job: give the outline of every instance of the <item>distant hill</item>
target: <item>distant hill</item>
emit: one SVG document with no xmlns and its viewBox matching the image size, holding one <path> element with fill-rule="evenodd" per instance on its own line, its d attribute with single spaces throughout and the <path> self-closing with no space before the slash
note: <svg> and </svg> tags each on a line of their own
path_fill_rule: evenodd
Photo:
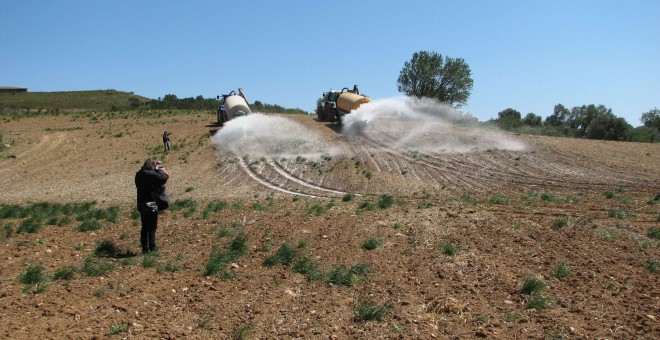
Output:
<svg viewBox="0 0 660 340">
<path fill-rule="evenodd" d="M 9 109 L 44 109 L 77 110 L 75 109 L 104 111 L 116 108 L 130 108 L 132 102 L 135 106 L 136 103 L 142 104 L 151 100 L 147 98 L 127 92 L 118 91 L 110 89 L 111 90 L 77 91 L 49 92 L 2 93 L 0 93 L 0 108 Z"/>
</svg>

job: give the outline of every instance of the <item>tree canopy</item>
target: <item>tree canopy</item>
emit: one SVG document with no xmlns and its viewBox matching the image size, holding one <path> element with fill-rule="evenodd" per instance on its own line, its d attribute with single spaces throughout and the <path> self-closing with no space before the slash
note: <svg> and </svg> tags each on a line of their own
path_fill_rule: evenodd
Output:
<svg viewBox="0 0 660 340">
<path fill-rule="evenodd" d="M 467 102 L 473 86 L 473 82 L 470 69 L 463 59 L 444 57 L 440 54 L 435 52 L 420 51 L 414 53 L 411 60 L 405 62 L 398 79 L 397 83 L 398 91 L 404 93 L 409 96 L 435 98 L 452 106 L 459 107 Z"/>
</svg>

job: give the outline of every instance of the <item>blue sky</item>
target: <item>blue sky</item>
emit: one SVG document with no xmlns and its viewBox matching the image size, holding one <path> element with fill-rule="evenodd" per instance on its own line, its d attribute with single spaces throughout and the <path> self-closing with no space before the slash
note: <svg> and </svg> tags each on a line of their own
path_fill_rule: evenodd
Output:
<svg viewBox="0 0 660 340">
<path fill-rule="evenodd" d="M 483 121 L 497 116 L 498 112 L 510 108 L 547 117 L 558 102 L 569 108 L 587 104 L 602 104 L 637 127 L 641 114 L 660 105 L 660 0 L 639 0 L 467 1 L 343 1 L 146 1 L 44 1 L 22 0 L 3 3 L 0 13 L 0 86 L 26 87 L 35 92 L 110 89 L 129 91 L 151 98 L 174 94 L 181 98 L 201 95 L 207 98 L 242 87 L 248 99 L 314 111 L 317 97 L 329 89 L 359 85 L 362 92 L 375 99 L 398 96 L 397 80 L 404 63 L 418 50 L 433 51 L 452 58 L 463 58 L 472 71 L 474 86 L 469 102 L 462 109 Z"/>
</svg>

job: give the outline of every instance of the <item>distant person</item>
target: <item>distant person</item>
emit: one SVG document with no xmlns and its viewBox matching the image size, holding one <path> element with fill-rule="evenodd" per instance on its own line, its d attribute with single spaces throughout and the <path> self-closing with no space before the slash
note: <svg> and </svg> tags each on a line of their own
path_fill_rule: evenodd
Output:
<svg viewBox="0 0 660 340">
<path fill-rule="evenodd" d="M 358 95 L 360 94 L 359 91 L 358 86 L 356 85 L 354 85 L 353 92 L 354 93 Z"/>
<path fill-rule="evenodd" d="M 137 191 L 137 208 L 141 217 L 141 225 L 140 242 L 142 250 L 144 254 L 157 250 L 156 234 L 158 219 L 158 208 L 155 200 L 156 196 L 160 194 L 169 178 L 169 173 L 162 166 L 158 166 L 158 161 L 154 159 L 146 159 L 141 169 L 135 174 L 135 183 Z"/>
<path fill-rule="evenodd" d="M 164 131 L 162 138 L 164 146 L 164 151 L 166 152 L 170 150 L 170 141 L 169 137 L 171 133 L 172 132 Z"/>
</svg>

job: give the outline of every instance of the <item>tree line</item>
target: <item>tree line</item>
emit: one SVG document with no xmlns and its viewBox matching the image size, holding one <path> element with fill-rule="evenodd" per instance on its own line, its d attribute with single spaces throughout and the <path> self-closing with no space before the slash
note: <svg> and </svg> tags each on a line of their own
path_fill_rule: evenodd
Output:
<svg viewBox="0 0 660 340">
<path fill-rule="evenodd" d="M 660 127 L 660 110 L 654 109 L 642 114 L 641 121 L 644 125 L 637 127 L 633 127 L 624 119 L 613 114 L 611 109 L 601 105 L 590 104 L 574 107 L 570 110 L 562 104 L 556 104 L 552 113 L 544 120 L 539 116 L 533 113 L 529 113 L 523 117 L 517 110 L 509 108 L 499 112 L 498 117 L 487 122 L 489 124 L 494 124 L 505 130 L 530 134 L 538 134 L 604 140 L 611 140 L 645 142 L 653 142 L 660 141 L 659 131 Z"/>
<path fill-rule="evenodd" d="M 516 109 L 508 108 L 498 113 L 498 118 L 489 120 L 483 124 L 496 125 L 505 130 L 524 133 L 594 139 L 648 142 L 660 142 L 660 110 L 654 108 L 642 114 L 640 120 L 644 125 L 634 128 L 622 118 L 615 115 L 612 110 L 602 105 L 591 104 L 574 107 L 570 110 L 561 104 L 556 104 L 552 114 L 545 119 L 531 112 L 523 117 Z M 419 51 L 414 53 L 410 61 L 405 61 L 397 82 L 398 91 L 410 96 L 434 98 L 457 108 L 467 103 L 473 87 L 470 68 L 463 59 L 444 57 L 440 53 L 425 51 Z"/>
<path fill-rule="evenodd" d="M 149 109 L 160 110 L 166 109 L 171 110 L 216 110 L 219 104 L 218 100 L 214 98 L 205 98 L 200 95 L 196 97 L 180 98 L 173 94 L 167 94 L 164 97 L 148 101 L 143 104 L 136 98 L 129 98 L 129 105 L 133 108 L 138 108 L 142 105 Z M 289 109 L 278 105 L 263 103 L 258 100 L 249 105 L 252 112 L 271 113 L 302 114 L 309 114 L 305 111 L 297 108 L 293 109 Z"/>
</svg>

